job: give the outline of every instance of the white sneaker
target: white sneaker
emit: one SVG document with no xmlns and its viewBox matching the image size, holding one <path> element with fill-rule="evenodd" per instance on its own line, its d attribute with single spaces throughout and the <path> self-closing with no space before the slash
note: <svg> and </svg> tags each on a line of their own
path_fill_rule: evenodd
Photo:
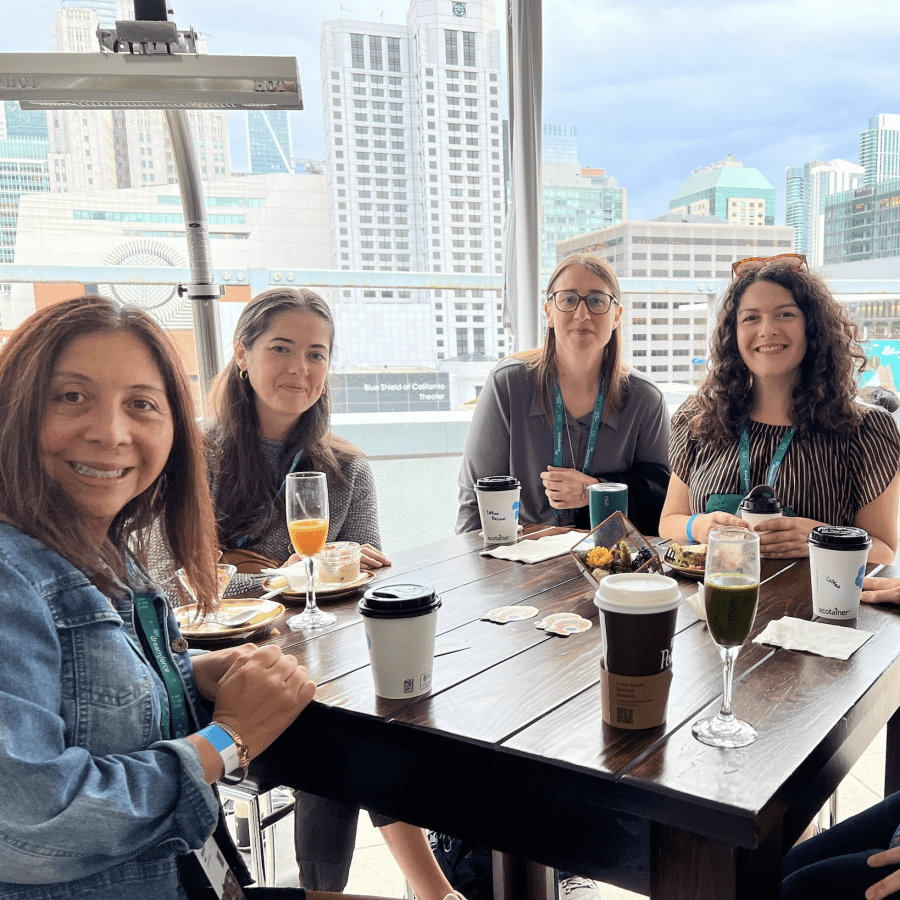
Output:
<svg viewBox="0 0 900 900">
<path fill-rule="evenodd" d="M 600 889 L 598 884 L 594 880 L 578 876 L 572 876 L 559 882 L 560 893 L 560 897 L 570 900 L 600 900 Z"/>
</svg>

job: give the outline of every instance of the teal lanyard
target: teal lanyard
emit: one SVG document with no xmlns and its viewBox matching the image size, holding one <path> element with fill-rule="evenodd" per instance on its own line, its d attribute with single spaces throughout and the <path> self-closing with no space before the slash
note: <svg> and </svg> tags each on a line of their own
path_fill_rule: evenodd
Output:
<svg viewBox="0 0 900 900">
<path fill-rule="evenodd" d="M 293 473 L 296 467 L 303 455 L 304 451 L 302 447 L 295 455 L 281 485 L 273 503 L 277 501 L 279 496 L 285 491 L 287 475 Z M 248 534 L 236 540 L 236 546 L 239 548 L 243 547 L 251 538 Z"/>
<path fill-rule="evenodd" d="M 189 735 L 188 713 L 182 681 L 176 669 L 163 650 L 162 645 L 164 638 L 157 617 L 151 594 L 144 592 L 135 592 L 134 603 L 138 618 L 138 623 L 155 658 L 158 673 L 162 679 L 165 687 L 165 695 L 161 696 L 161 728 L 165 739 L 183 737 Z M 136 648 L 143 658 L 143 653 L 138 644 Z"/>
<path fill-rule="evenodd" d="M 565 411 L 560 388 L 557 381 L 555 392 L 555 411 L 553 451 L 555 467 L 563 467 L 564 460 L 563 451 L 563 432 L 565 425 Z M 586 474 L 591 464 L 602 415 L 604 400 L 604 387 L 601 383 L 595 402 L 586 449 L 581 471 Z M 557 519 L 561 519 L 563 511 L 554 509 Z M 571 465 L 577 466 L 574 457 Z"/>
<path fill-rule="evenodd" d="M 751 491 L 749 425 L 745 423 L 741 429 L 739 447 L 739 459 L 741 488 L 742 492 L 745 496 Z M 780 468 L 796 430 L 794 427 L 790 427 L 782 439 L 772 459 L 767 472 L 766 484 L 773 488 Z"/>
</svg>

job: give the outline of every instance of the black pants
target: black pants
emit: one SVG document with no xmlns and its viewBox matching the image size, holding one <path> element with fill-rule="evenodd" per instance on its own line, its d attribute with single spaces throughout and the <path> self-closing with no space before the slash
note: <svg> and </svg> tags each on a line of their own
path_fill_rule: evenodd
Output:
<svg viewBox="0 0 900 900">
<path fill-rule="evenodd" d="M 359 808 L 300 791 L 295 791 L 295 855 L 300 870 L 301 882 L 308 890 L 342 892 L 348 881 L 350 866 L 355 845 Z M 397 821 L 374 813 L 369 813 L 374 826 L 379 828 Z"/>
<path fill-rule="evenodd" d="M 869 867 L 867 860 L 871 855 L 888 849 L 900 822 L 900 793 L 895 793 L 875 806 L 835 826 L 792 849 L 783 860 L 781 900 L 862 900 L 868 888 L 897 870 L 900 866 Z"/>
</svg>

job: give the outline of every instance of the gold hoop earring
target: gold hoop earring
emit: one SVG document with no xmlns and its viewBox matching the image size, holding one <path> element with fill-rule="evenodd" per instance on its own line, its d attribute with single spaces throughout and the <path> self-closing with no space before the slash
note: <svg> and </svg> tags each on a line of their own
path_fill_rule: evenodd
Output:
<svg viewBox="0 0 900 900">
<path fill-rule="evenodd" d="M 239 378 L 244 381 L 249 381 L 249 375 L 247 369 L 240 369 L 239 374 Z"/>
</svg>

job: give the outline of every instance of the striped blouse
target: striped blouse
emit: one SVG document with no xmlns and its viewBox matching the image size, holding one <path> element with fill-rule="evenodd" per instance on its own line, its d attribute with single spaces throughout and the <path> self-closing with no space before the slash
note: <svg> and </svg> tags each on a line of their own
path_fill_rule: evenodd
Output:
<svg viewBox="0 0 900 900">
<path fill-rule="evenodd" d="M 798 516 L 833 525 L 851 525 L 856 513 L 883 493 L 898 470 L 900 463 L 900 435 L 892 415 L 879 408 L 862 405 L 863 421 L 853 435 L 818 434 L 802 439 L 795 434 L 778 473 L 774 489 L 781 502 Z M 713 450 L 690 435 L 689 420 L 699 411 L 695 400 L 689 399 L 673 416 L 669 453 L 671 472 L 689 486 L 690 513 L 704 513 L 711 494 L 741 494 L 738 441 L 724 450 Z M 752 486 L 765 483 L 767 469 L 789 426 L 776 426 L 750 421 L 750 465 Z"/>
</svg>

